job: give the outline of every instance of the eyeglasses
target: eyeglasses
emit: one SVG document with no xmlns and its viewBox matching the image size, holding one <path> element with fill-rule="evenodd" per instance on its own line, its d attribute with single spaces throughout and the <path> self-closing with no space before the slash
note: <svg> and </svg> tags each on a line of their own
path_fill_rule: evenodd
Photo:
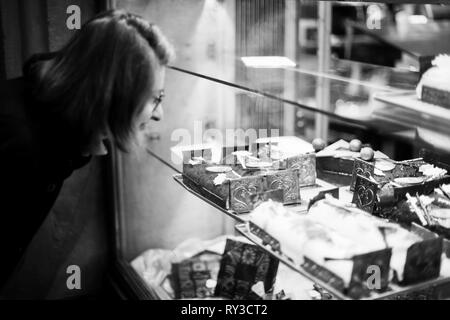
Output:
<svg viewBox="0 0 450 320">
<path fill-rule="evenodd" d="M 165 96 L 165 91 L 163 90 L 161 90 L 159 94 L 159 96 L 155 96 L 153 101 L 154 105 L 155 105 L 153 110 L 152 113 L 155 112 L 162 102 Z"/>
<path fill-rule="evenodd" d="M 164 90 L 160 90 L 159 95 L 153 97 L 153 102 L 154 106 L 151 113 L 148 115 L 147 116 L 148 118 L 139 125 L 141 126 L 145 126 L 146 123 L 149 122 L 154 119 L 154 115 L 156 111 L 161 104 L 165 96 L 165 94 Z"/>
</svg>

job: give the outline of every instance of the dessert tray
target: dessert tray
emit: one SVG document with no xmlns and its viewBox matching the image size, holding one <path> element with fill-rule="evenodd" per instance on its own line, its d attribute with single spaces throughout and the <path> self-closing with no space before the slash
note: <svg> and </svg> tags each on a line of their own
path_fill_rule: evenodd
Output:
<svg viewBox="0 0 450 320">
<path fill-rule="evenodd" d="M 220 160 L 217 159 L 217 150 L 211 148 L 187 149 L 183 151 L 183 171 L 181 176 L 176 176 L 175 180 L 181 184 L 187 189 L 195 194 L 199 194 L 221 208 L 239 214 L 250 213 L 258 203 L 271 199 L 286 205 L 306 205 L 308 200 L 322 192 L 338 193 L 338 188 L 321 180 L 317 180 L 316 173 L 316 154 L 309 152 L 303 153 L 299 150 L 294 151 L 278 148 L 277 143 L 267 142 L 258 142 L 252 145 L 252 153 L 249 145 L 225 147 L 220 151 Z"/>
<path fill-rule="evenodd" d="M 333 296 L 333 299 L 344 300 L 356 299 L 347 295 L 339 289 L 341 285 L 342 280 L 331 272 L 310 260 L 306 259 L 302 265 L 296 265 L 291 258 L 284 254 L 280 249 L 278 241 L 270 236 L 263 230 L 251 222 L 246 222 L 235 226 L 236 231 L 278 259 L 284 264 L 293 270 L 312 281 Z M 401 286 L 395 283 L 390 282 L 387 288 L 381 292 L 375 290 L 371 291 L 369 296 L 356 298 L 364 300 L 412 300 L 439 299 L 448 298 L 450 287 L 450 277 L 440 276 L 431 280 L 425 281 L 411 285 Z"/>
<path fill-rule="evenodd" d="M 386 217 L 393 209 L 398 202 L 406 198 L 407 194 L 416 195 L 429 194 L 440 185 L 450 183 L 450 177 L 447 173 L 447 170 L 437 167 L 421 158 L 401 161 L 384 160 L 382 164 L 386 170 L 376 164 L 364 161 L 360 159 L 355 160 L 351 185 L 350 190 L 354 191 L 353 201 L 360 209 L 379 216 Z M 432 172 L 439 172 L 435 175 L 424 175 L 421 171 L 422 169 Z"/>
<path fill-rule="evenodd" d="M 253 148 L 253 153 L 249 152 L 249 145 L 239 146 L 223 147 L 220 161 L 213 161 L 213 148 L 187 150 L 183 152 L 183 182 L 192 188 L 197 189 L 216 203 L 226 209 L 230 209 L 237 213 L 244 213 L 252 211 L 255 198 L 271 198 L 286 204 L 295 204 L 301 202 L 299 187 L 315 184 L 316 175 L 315 168 L 315 154 L 300 154 L 274 161 L 274 148 L 271 143 L 262 148 L 257 143 Z"/>
</svg>

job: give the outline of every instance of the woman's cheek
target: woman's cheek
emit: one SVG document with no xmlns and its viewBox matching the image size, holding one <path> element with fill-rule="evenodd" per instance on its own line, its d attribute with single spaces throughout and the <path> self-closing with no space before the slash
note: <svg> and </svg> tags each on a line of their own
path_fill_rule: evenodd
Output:
<svg viewBox="0 0 450 320">
<path fill-rule="evenodd" d="M 147 127 L 147 123 L 141 123 L 139 126 L 139 130 L 137 131 L 145 131 Z"/>
<path fill-rule="evenodd" d="M 138 131 L 135 136 L 136 141 L 137 145 L 141 147 L 146 145 L 145 144 L 147 135 L 147 131 L 146 128 L 142 130 L 140 130 Z"/>
</svg>

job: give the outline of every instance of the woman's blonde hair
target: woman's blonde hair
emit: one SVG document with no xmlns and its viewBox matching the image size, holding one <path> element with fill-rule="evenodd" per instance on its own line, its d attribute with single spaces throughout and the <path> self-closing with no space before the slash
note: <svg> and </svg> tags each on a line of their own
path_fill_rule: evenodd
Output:
<svg viewBox="0 0 450 320">
<path fill-rule="evenodd" d="M 49 67 L 38 82 L 35 91 L 37 99 L 42 102 L 50 116 L 64 123 L 81 147 L 86 145 L 105 128 L 109 128 L 119 149 L 125 150 L 134 127 L 135 117 L 141 113 L 153 90 L 155 72 L 159 67 L 168 65 L 174 55 L 172 47 L 158 27 L 139 16 L 122 11 L 113 10 L 105 12 L 86 23 L 82 28 L 56 56 L 50 63 Z"/>
</svg>

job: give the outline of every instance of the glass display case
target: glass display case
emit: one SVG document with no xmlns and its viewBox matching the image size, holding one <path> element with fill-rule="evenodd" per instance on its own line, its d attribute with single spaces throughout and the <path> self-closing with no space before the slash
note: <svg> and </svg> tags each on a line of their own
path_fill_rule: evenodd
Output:
<svg viewBox="0 0 450 320">
<path fill-rule="evenodd" d="M 449 111 L 440 107 L 426 108 L 418 103 L 411 103 L 419 80 L 436 55 L 450 52 L 448 41 L 442 41 L 450 31 L 450 7 L 430 4 L 405 5 L 394 3 L 335 2 L 259 0 L 234 1 L 230 0 L 138 1 L 118 0 L 112 6 L 140 14 L 160 26 L 176 48 L 177 58 L 167 70 L 163 121 L 152 124 L 138 146 L 126 154 L 115 150 L 113 157 L 115 227 L 117 254 L 117 271 L 122 281 L 119 285 L 128 297 L 143 299 L 172 299 L 181 297 L 167 277 L 174 271 L 172 263 L 200 255 L 201 261 L 216 261 L 214 257 L 201 255 L 206 252 L 213 256 L 224 252 L 225 236 L 233 237 L 240 236 L 239 227 L 247 221 L 249 212 L 238 213 L 186 184 L 182 176 L 187 159 L 186 152 L 223 146 L 250 146 L 264 137 L 275 141 L 278 137 L 290 148 L 297 148 L 303 153 L 313 152 L 311 142 L 318 138 L 330 145 L 337 141 L 357 139 L 397 161 L 418 158 L 422 148 L 441 154 L 443 160 L 449 152 Z M 290 262 L 271 254 L 281 261 L 274 279 L 278 292 L 282 290 L 294 299 L 349 298 L 323 290 L 328 284 L 296 269 Z M 329 177 L 318 177 L 325 183 L 344 188 L 348 184 Z M 431 292 L 427 298 L 442 298 L 442 293 Z M 445 277 L 440 277 L 435 287 L 447 282 Z M 422 283 L 420 296 L 430 287 Z M 212 290 L 215 284 L 210 282 L 205 286 Z"/>
</svg>

